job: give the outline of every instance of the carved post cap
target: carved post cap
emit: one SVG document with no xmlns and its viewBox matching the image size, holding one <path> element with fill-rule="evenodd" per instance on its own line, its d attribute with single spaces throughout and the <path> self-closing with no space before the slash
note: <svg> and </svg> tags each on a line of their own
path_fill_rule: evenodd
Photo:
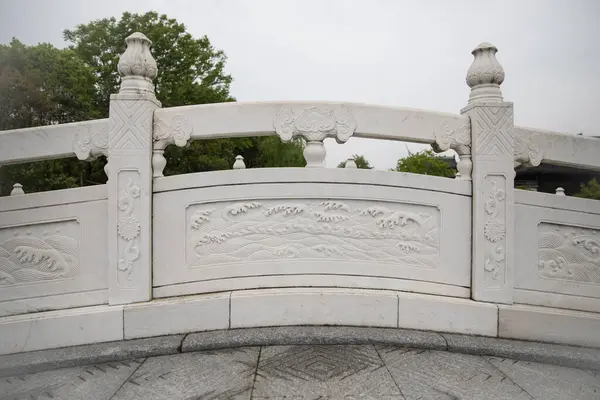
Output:
<svg viewBox="0 0 600 400">
<path fill-rule="evenodd" d="M 471 92 L 469 100 L 469 104 L 476 102 L 502 102 L 503 98 L 500 86 L 504 81 L 505 75 L 503 68 L 496 58 L 496 54 L 498 50 L 494 45 L 484 42 L 477 46 L 471 53 L 475 57 L 467 73 L 466 80 L 467 85 L 471 88 Z"/>
<path fill-rule="evenodd" d="M 351 168 L 356 169 L 357 167 L 357 165 L 354 159 L 351 158 L 347 160 L 345 164 L 345 168 Z"/>
<path fill-rule="evenodd" d="M 126 50 L 121 56 L 118 63 L 118 72 L 122 77 L 120 93 L 125 93 L 129 92 L 138 93 L 154 93 L 154 86 L 151 81 L 157 76 L 157 65 L 150 51 L 150 47 L 152 43 L 143 33 L 135 32 L 125 39 L 127 46 Z"/>
<path fill-rule="evenodd" d="M 25 194 L 24 190 L 23 189 L 23 185 L 19 183 L 15 183 L 13 186 L 13 188 L 10 194 L 12 196 L 16 195 L 20 195 Z"/>
<path fill-rule="evenodd" d="M 557 195 L 562 196 L 566 196 L 564 189 L 565 188 L 559 187 L 557 187 L 555 193 Z"/>
<path fill-rule="evenodd" d="M 236 160 L 233 165 L 233 169 L 245 169 L 246 167 L 246 166 L 243 160 L 244 160 L 243 156 L 239 155 L 237 155 L 235 159 L 237 159 Z"/>
</svg>

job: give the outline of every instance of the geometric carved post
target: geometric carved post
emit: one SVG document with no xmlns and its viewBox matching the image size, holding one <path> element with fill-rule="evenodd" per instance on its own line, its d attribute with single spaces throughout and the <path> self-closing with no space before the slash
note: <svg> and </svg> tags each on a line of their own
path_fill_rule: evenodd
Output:
<svg viewBox="0 0 600 400">
<path fill-rule="evenodd" d="M 471 127 L 472 186 L 472 233 L 473 237 L 472 266 L 472 298 L 481 301 L 512 304 L 514 257 L 514 156 L 515 152 L 513 128 L 513 104 L 503 101 L 500 86 L 504 80 L 504 70 L 495 57 L 498 48 L 488 43 L 482 43 L 473 50 L 474 61 L 468 71 L 466 80 L 471 90 L 468 105 L 460 112 L 470 117 Z"/>
<path fill-rule="evenodd" d="M 151 41 L 140 33 L 134 33 L 125 39 L 127 48 L 120 58 L 117 69 L 122 78 L 119 94 L 111 95 L 110 104 L 108 154 L 109 159 L 108 176 L 108 193 L 109 304 L 123 304 L 150 300 L 152 291 L 151 250 L 152 160 L 152 146 L 153 112 L 161 106 L 155 96 L 152 80 L 157 74 L 157 65 L 150 52 Z"/>
</svg>

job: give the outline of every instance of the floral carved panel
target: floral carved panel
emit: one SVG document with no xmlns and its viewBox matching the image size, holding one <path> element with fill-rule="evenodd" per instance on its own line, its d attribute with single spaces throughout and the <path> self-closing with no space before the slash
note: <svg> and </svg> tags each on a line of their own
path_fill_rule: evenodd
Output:
<svg viewBox="0 0 600 400">
<path fill-rule="evenodd" d="M 505 186 L 506 178 L 501 175 L 487 175 L 483 181 L 485 197 L 485 201 L 484 205 L 485 213 L 484 235 L 485 239 L 485 261 L 484 268 L 487 278 L 491 278 L 490 286 L 495 286 L 504 283 L 505 270 L 506 226 L 506 197 Z"/>
<path fill-rule="evenodd" d="M 538 274 L 539 278 L 572 281 L 600 285 L 600 229 L 587 228 L 543 222 L 538 225 Z"/>
<path fill-rule="evenodd" d="M 69 279 L 80 275 L 80 230 L 79 221 L 68 220 L 9 227 L 0 229 L 0 287 L 28 284 Z"/>
<path fill-rule="evenodd" d="M 314 199 L 278 200 L 269 199 L 253 201 L 199 204 L 189 205 L 186 210 L 186 263 L 190 268 L 222 264 L 279 261 L 286 259 L 307 260 L 332 260 L 387 263 L 402 266 L 425 268 L 435 268 L 439 267 L 440 213 L 439 208 L 423 205 L 386 202 L 373 202 L 352 200 Z"/>
<path fill-rule="evenodd" d="M 132 277 L 135 267 L 140 257 L 139 242 L 140 231 L 141 229 L 139 216 L 141 187 L 140 186 L 140 175 L 139 171 L 126 169 L 120 171 L 118 175 L 118 220 L 117 224 L 118 244 L 118 281 L 120 286 L 128 287 L 132 285 Z"/>
</svg>

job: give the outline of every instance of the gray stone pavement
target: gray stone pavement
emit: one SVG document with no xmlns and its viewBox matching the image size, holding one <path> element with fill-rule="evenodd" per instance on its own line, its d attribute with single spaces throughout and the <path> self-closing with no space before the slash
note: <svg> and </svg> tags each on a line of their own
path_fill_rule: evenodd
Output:
<svg viewBox="0 0 600 400">
<path fill-rule="evenodd" d="M 60 369 L 0 378 L 0 399 L 83 399 L 87 400 L 164 399 L 172 400 L 229 399 L 495 399 L 600 399 L 600 372 L 498 357 L 454 353 L 440 350 L 378 344 L 357 345 L 307 345 L 261 346 L 179 353 Z"/>
</svg>

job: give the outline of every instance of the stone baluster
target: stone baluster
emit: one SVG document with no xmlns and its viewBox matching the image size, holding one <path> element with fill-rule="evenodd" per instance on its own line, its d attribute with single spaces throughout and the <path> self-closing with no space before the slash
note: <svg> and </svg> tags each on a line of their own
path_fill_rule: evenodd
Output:
<svg viewBox="0 0 600 400">
<path fill-rule="evenodd" d="M 10 194 L 10 196 L 20 195 L 25 194 L 24 190 L 23 189 L 23 185 L 19 183 L 15 183 L 13 186 L 13 188 Z"/>
<path fill-rule="evenodd" d="M 235 161 L 233 165 L 233 169 L 245 169 L 246 167 L 246 166 L 243 160 L 244 160 L 243 156 L 239 155 L 237 155 L 235 159 Z"/>
<path fill-rule="evenodd" d="M 335 138 L 338 143 L 345 143 L 353 134 L 357 126 L 356 121 L 348 109 L 342 106 L 334 106 L 330 109 L 321 109 L 317 107 L 298 109 L 285 108 L 281 109 L 274 119 L 273 124 L 276 132 L 285 143 L 296 137 L 303 137 L 306 141 L 304 155 L 306 162 L 306 167 L 325 167 L 326 150 L 323 142 L 325 138 L 330 137 Z"/>
<path fill-rule="evenodd" d="M 504 70 L 496 58 L 497 48 L 489 43 L 482 43 L 472 51 L 474 58 L 473 62 L 467 73 L 466 81 L 471 90 L 468 105 L 460 111 L 470 117 L 471 135 L 472 180 L 472 229 L 473 241 L 472 264 L 472 299 L 482 301 L 511 304 L 513 287 L 514 233 L 514 157 L 515 151 L 513 127 L 513 104 L 504 101 L 500 87 L 504 80 Z"/>
<path fill-rule="evenodd" d="M 351 158 L 347 160 L 345 164 L 345 168 L 348 168 L 357 169 L 357 165 L 354 159 Z"/>
<path fill-rule="evenodd" d="M 152 132 L 154 111 L 161 106 L 155 96 L 152 80 L 157 76 L 157 66 L 150 51 L 151 41 L 142 33 L 134 33 L 125 39 L 127 46 L 118 63 L 118 71 L 122 78 L 119 93 L 111 95 L 110 104 L 107 154 L 110 161 L 108 189 L 109 304 L 123 304 L 150 300 L 152 288 L 151 273 L 151 246 L 152 240 L 151 219 L 153 139 Z"/>
</svg>

